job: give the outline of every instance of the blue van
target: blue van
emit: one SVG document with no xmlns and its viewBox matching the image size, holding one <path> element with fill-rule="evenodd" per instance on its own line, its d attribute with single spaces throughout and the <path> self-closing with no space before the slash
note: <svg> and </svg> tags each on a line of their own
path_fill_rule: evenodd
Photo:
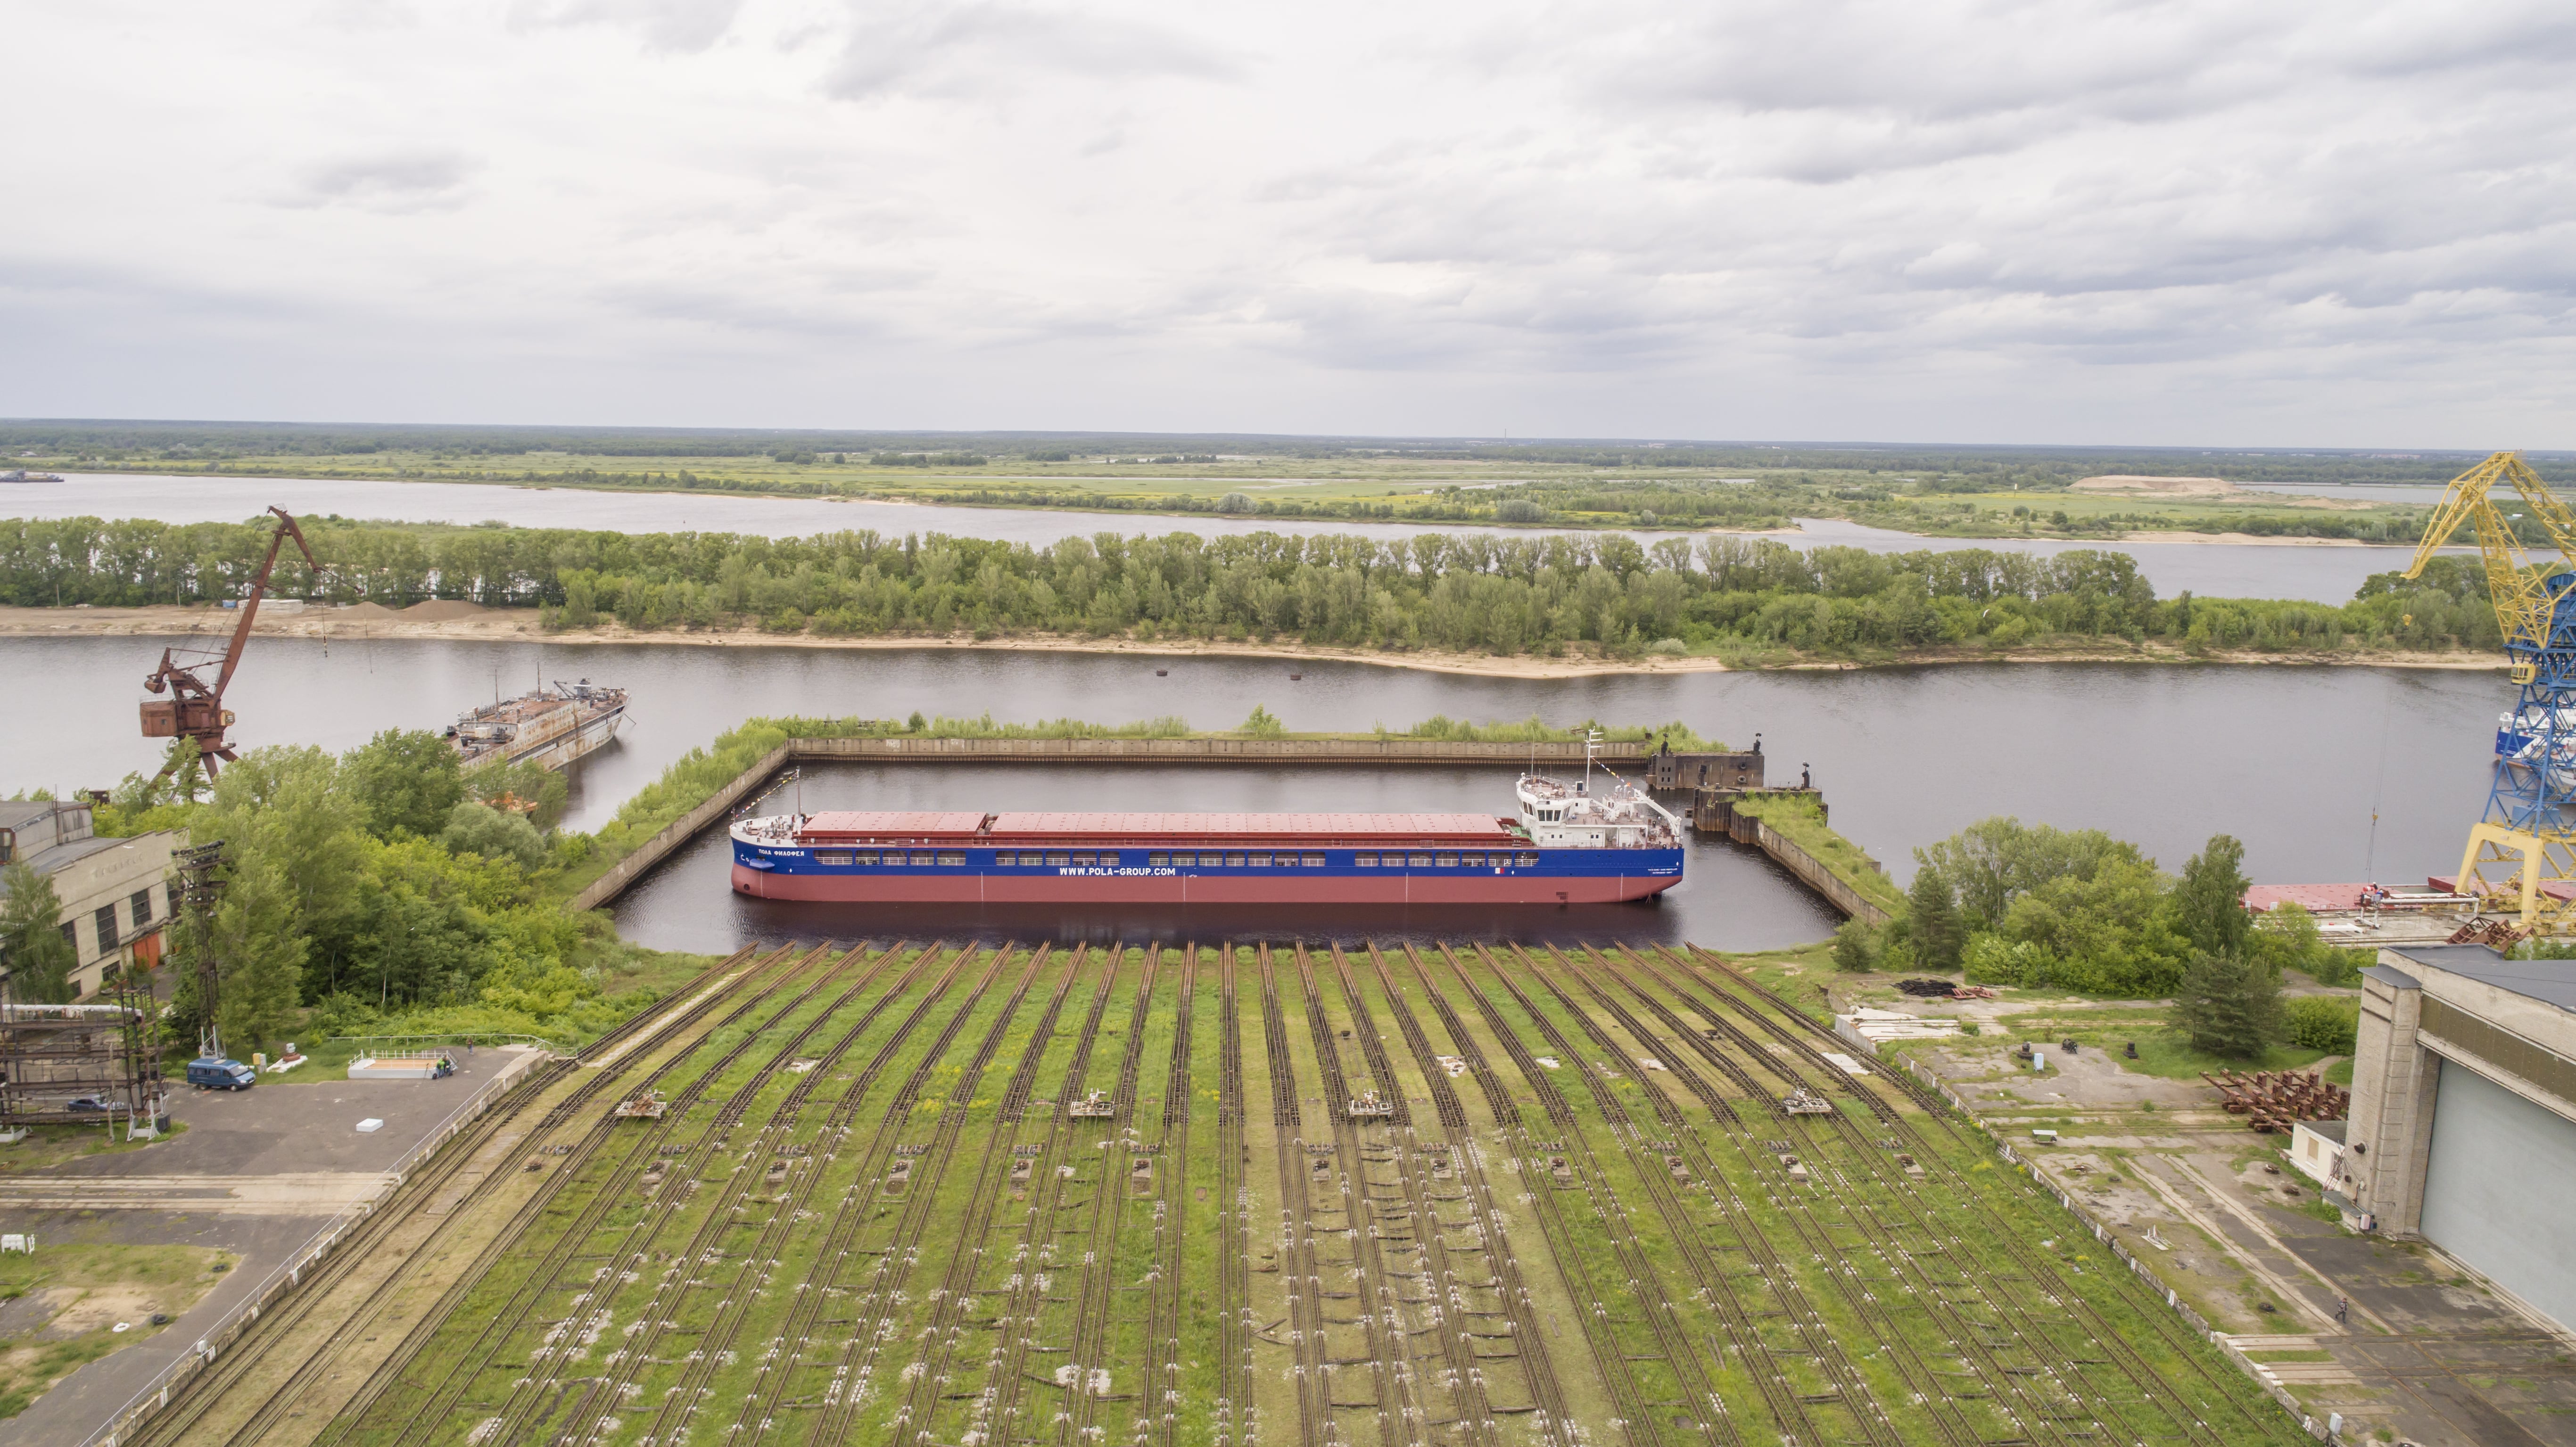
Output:
<svg viewBox="0 0 2576 1447">
<path fill-rule="evenodd" d="M 186 1068 L 187 1083 L 200 1089 L 237 1090 L 251 1088 L 256 1082 L 256 1073 L 249 1067 L 232 1059 L 200 1058 L 189 1062 Z"/>
</svg>

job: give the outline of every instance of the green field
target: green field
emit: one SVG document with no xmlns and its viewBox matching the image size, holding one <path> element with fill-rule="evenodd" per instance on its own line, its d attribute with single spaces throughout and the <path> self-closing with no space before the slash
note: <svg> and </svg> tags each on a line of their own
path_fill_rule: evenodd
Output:
<svg viewBox="0 0 2576 1447">
<path fill-rule="evenodd" d="M 539 1122 L 471 1211 L 507 1218 L 466 1278 L 324 1435 L 338 1442 L 1091 1442 L 1970 1443 L 2081 1438 L 2226 1444 L 2295 1441 L 2297 1427 L 1977 1134 L 1877 1073 L 1855 1079 L 1820 1053 L 1840 1046 L 1712 955 L 1378 945 L 1351 947 L 791 949 L 759 961 L 706 1010 L 599 1068 L 599 1090 Z M 669 1107 L 659 1120 L 612 1120 L 607 1106 L 651 1088 Z M 1830 1102 L 1824 1114 L 1785 1115 L 1779 1100 L 1804 1088 Z"/>
</svg>

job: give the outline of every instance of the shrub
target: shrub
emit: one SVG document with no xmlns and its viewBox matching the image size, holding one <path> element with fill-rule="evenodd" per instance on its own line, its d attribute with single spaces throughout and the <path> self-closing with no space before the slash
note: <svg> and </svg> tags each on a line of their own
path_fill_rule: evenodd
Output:
<svg viewBox="0 0 2576 1447">
<path fill-rule="evenodd" d="M 544 840 L 524 817 L 468 800 L 453 806 L 440 842 L 452 853 L 472 853 L 488 859 L 510 859 L 531 870 L 545 862 L 548 850 Z"/>
<path fill-rule="evenodd" d="M 1846 921 L 1834 934 L 1833 959 L 1837 970 L 1856 973 L 1870 972 L 1876 968 L 1880 953 L 1880 943 L 1877 930 L 1863 919 L 1855 918 Z"/>
<path fill-rule="evenodd" d="M 2358 998 L 2349 996 L 2315 995 L 2292 998 L 2283 1005 L 2283 1037 L 2287 1043 L 2304 1048 L 2347 1055 L 2355 1049 L 2357 1033 Z"/>
</svg>

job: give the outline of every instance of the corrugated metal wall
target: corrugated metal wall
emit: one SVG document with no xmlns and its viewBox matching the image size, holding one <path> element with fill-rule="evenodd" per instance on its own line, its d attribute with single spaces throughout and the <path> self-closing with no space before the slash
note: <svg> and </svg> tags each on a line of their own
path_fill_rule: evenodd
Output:
<svg viewBox="0 0 2576 1447">
<path fill-rule="evenodd" d="M 2421 1225 L 2423 1235 L 2563 1324 L 2576 1323 L 2576 1232 L 2569 1229 L 2569 1202 L 2576 1202 L 2576 1124 L 2454 1063 L 2441 1063 Z"/>
</svg>

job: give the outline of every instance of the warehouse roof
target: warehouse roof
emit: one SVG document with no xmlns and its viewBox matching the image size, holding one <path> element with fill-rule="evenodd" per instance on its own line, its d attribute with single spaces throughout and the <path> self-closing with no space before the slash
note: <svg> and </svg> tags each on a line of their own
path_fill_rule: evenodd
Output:
<svg viewBox="0 0 2576 1447">
<path fill-rule="evenodd" d="M 2392 952 L 2417 965 L 2469 979 L 2568 1010 L 2576 1010 L 2576 960 L 2511 960 L 2484 944 L 2395 947 Z"/>
</svg>

